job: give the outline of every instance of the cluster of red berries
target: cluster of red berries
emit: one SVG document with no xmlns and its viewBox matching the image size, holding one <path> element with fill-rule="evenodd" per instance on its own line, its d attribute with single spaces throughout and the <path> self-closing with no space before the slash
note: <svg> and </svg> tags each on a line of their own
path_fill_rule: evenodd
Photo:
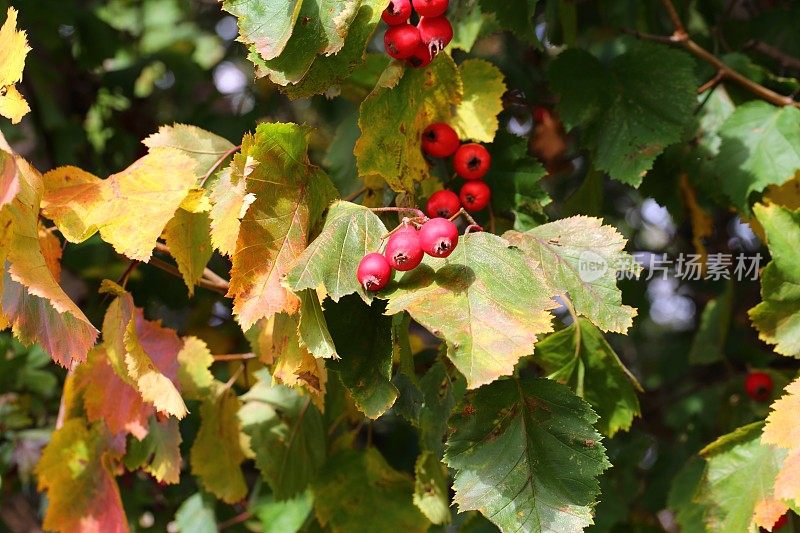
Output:
<svg viewBox="0 0 800 533">
<path fill-rule="evenodd" d="M 448 8 L 449 0 L 391 0 L 382 14 L 382 19 L 390 26 L 384 37 L 384 43 L 387 54 L 393 58 L 407 61 L 410 66 L 417 68 L 424 67 L 431 63 L 434 57 L 448 45 L 453 37 L 453 29 L 448 19 L 444 15 Z M 413 10 L 420 16 L 419 21 L 416 26 L 409 23 Z"/>
<path fill-rule="evenodd" d="M 431 196 L 425 209 L 430 217 L 452 217 L 461 207 L 470 212 L 480 211 L 488 205 L 491 199 L 491 188 L 482 180 L 491 167 L 491 156 L 485 146 L 475 143 L 461 144 L 457 134 L 453 128 L 444 123 L 434 123 L 427 127 L 422 134 L 422 150 L 431 157 L 443 158 L 453 156 L 453 166 L 456 173 L 467 182 L 462 186 L 458 197 L 454 192 L 447 190 L 438 191 Z"/>
<path fill-rule="evenodd" d="M 448 257 L 457 246 L 459 235 L 458 229 L 452 221 L 446 218 L 437 217 L 427 220 L 418 229 L 411 223 L 405 223 L 390 235 L 384 253 L 370 253 L 361 260 L 357 270 L 357 280 L 366 291 L 380 291 L 390 282 L 394 270 L 407 271 L 414 269 L 420 264 L 425 254 L 439 258 Z"/>
<path fill-rule="evenodd" d="M 745 382 L 745 393 L 752 399 L 759 402 L 766 402 L 771 398 L 773 389 L 773 381 L 771 376 L 767 373 L 760 371 L 755 371 L 748 373 Z"/>
</svg>

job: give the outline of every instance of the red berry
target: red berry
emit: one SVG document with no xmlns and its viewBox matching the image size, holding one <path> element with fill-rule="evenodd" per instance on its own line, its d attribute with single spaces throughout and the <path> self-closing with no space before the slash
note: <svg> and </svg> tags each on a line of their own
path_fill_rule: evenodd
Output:
<svg viewBox="0 0 800 533">
<path fill-rule="evenodd" d="M 392 270 L 386 258 L 381 253 L 370 253 L 363 258 L 360 263 L 357 270 L 357 278 L 361 286 L 368 291 L 378 291 L 384 288 L 389 282 L 392 276 Z"/>
<path fill-rule="evenodd" d="M 751 372 L 747 375 L 745 383 L 745 391 L 749 397 L 756 401 L 763 402 L 768 401 L 772 395 L 773 385 L 773 381 L 770 375 L 764 372 L 757 371 L 755 372 Z"/>
<path fill-rule="evenodd" d="M 789 517 L 789 516 L 788 512 L 787 512 L 777 519 L 775 523 L 773 525 L 771 531 L 775 532 L 783 527 L 787 524 Z"/>
<path fill-rule="evenodd" d="M 412 13 L 412 5 L 410 0 L 391 0 L 382 14 L 382 18 L 385 23 L 391 26 L 399 25 L 407 22 Z"/>
<path fill-rule="evenodd" d="M 417 230 L 410 226 L 405 226 L 390 236 L 387 244 L 386 249 L 384 254 L 390 266 L 399 271 L 408 271 L 417 267 L 422 261 L 424 254 L 420 244 Z"/>
<path fill-rule="evenodd" d="M 421 142 L 422 150 L 428 155 L 441 158 L 448 157 L 454 154 L 460 145 L 458 135 L 453 128 L 444 123 L 435 123 L 428 126 L 423 132 Z"/>
<path fill-rule="evenodd" d="M 467 211 L 472 212 L 479 211 L 485 208 L 489 203 L 491 199 L 491 190 L 485 182 L 478 180 L 466 182 L 462 187 L 460 193 L 460 199 L 461 203 Z"/>
<path fill-rule="evenodd" d="M 550 113 L 548 109 L 540 106 L 536 106 L 533 110 L 533 116 L 535 123 L 543 123 L 546 119 L 550 117 Z"/>
<path fill-rule="evenodd" d="M 423 225 L 418 232 L 420 243 L 424 252 L 431 256 L 435 257 L 444 258 L 450 255 L 456 247 L 459 235 L 458 230 L 455 224 L 446 218 L 432 218 Z"/>
<path fill-rule="evenodd" d="M 417 26 L 421 40 L 428 48 L 433 57 L 450 43 L 453 37 L 453 30 L 451 25 L 446 17 L 423 17 L 419 22 Z"/>
<path fill-rule="evenodd" d="M 454 168 L 458 175 L 467 180 L 475 180 L 483 178 L 490 168 L 491 162 L 491 156 L 486 148 L 479 144 L 471 143 L 462 145 L 456 152 L 454 158 Z"/>
<path fill-rule="evenodd" d="M 449 0 L 413 0 L 413 7 L 421 17 L 437 17 L 442 15 L 448 10 Z"/>
<path fill-rule="evenodd" d="M 454 192 L 447 190 L 441 190 L 432 194 L 427 203 L 426 207 L 426 211 L 429 217 L 434 218 L 438 217 L 445 218 L 451 218 L 461 207 L 461 203 L 458 196 Z"/>
<path fill-rule="evenodd" d="M 431 63 L 433 58 L 427 46 L 420 41 L 419 45 L 411 56 L 407 60 L 408 64 L 415 68 L 423 68 L 427 66 Z"/>
<path fill-rule="evenodd" d="M 386 32 L 384 38 L 384 43 L 387 54 L 396 59 L 404 59 L 409 58 L 414 55 L 421 44 L 419 32 L 416 27 L 406 23 L 394 26 L 391 26 Z"/>
</svg>

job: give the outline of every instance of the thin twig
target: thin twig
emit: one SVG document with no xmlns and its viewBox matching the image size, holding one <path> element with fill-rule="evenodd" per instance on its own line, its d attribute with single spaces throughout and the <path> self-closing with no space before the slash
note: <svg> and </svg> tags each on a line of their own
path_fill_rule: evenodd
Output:
<svg viewBox="0 0 800 533">
<path fill-rule="evenodd" d="M 656 35 L 652 34 L 643 33 L 637 30 L 628 28 L 622 28 L 621 30 L 622 32 L 636 37 L 641 40 L 657 42 L 671 45 L 676 43 L 673 38 L 669 36 Z"/>
<path fill-rule="evenodd" d="M 634 35 L 641 39 L 665 43 L 681 47 L 696 57 L 712 65 L 717 71 L 722 73 L 723 79 L 732 81 L 764 100 L 777 106 L 792 106 L 800 108 L 800 102 L 795 101 L 792 97 L 782 95 L 764 86 L 753 81 L 732 69 L 713 54 L 698 44 L 689 37 L 671 0 L 662 0 L 665 9 L 672 22 L 674 30 L 673 34 L 668 37 L 644 34 L 630 30 L 623 30 Z"/>
<path fill-rule="evenodd" d="M 226 159 L 241 149 L 241 145 L 238 145 L 225 152 L 210 168 L 206 173 L 201 179 L 199 183 L 199 187 L 204 187 L 205 183 L 216 170 L 223 164 Z"/>
<path fill-rule="evenodd" d="M 367 191 L 367 187 L 362 187 L 362 188 L 350 194 L 343 198 L 344 201 L 352 202 Z"/>
<path fill-rule="evenodd" d="M 417 217 L 415 218 L 427 219 L 426 215 L 419 209 L 415 208 L 397 207 L 382 207 L 378 208 L 370 208 L 371 211 L 376 212 L 385 212 L 408 213 L 412 213 Z"/>
<path fill-rule="evenodd" d="M 489 229 L 490 233 L 495 233 L 496 231 L 496 222 L 493 210 L 492 204 L 490 202 L 488 206 L 489 224 Z"/>
<path fill-rule="evenodd" d="M 257 357 L 255 353 L 243 353 L 239 354 L 234 354 L 214 355 L 213 357 L 215 362 L 220 361 L 241 361 L 253 359 Z"/>
<path fill-rule="evenodd" d="M 204 268 L 203 276 L 197 281 L 197 285 L 205 288 L 226 294 L 228 292 L 230 283 L 226 280 L 208 268 Z M 166 244 L 157 241 L 156 246 L 156 250 L 169 256 L 174 257 L 169 248 Z M 169 270 L 168 273 L 178 272 L 179 277 L 182 277 L 179 270 L 175 269 L 176 270 Z M 153 263 L 151 259 L 151 264 L 161 269 L 161 265 Z M 168 264 L 160 261 L 156 261 L 163 264 Z"/>
<path fill-rule="evenodd" d="M 62 395 L 60 401 L 59 409 L 55 425 L 56 430 L 60 429 L 66 421 L 66 414 L 67 409 L 66 402 L 66 395 L 64 390 L 62 390 Z M 68 379 L 69 380 L 74 373 L 75 368 L 78 366 L 78 362 L 75 360 L 73 360 L 67 373 L 65 381 L 65 386 Z"/>
<path fill-rule="evenodd" d="M 178 268 L 173 265 L 155 257 L 152 257 L 148 263 L 149 264 L 181 279 L 183 278 Z M 221 286 L 205 278 L 200 278 L 197 282 L 197 286 L 217 292 L 223 295 L 226 295 L 229 287 Z"/>
<path fill-rule="evenodd" d="M 463 216 L 471 225 L 480 227 L 471 215 L 462 207 L 453 215 L 448 219 L 451 221 L 455 221 L 459 216 Z"/>
<path fill-rule="evenodd" d="M 800 59 L 796 58 L 785 53 L 779 49 L 759 40 L 752 40 L 745 44 L 744 48 L 754 50 L 767 57 L 776 61 L 784 68 L 788 68 L 794 71 L 800 71 Z"/>
<path fill-rule="evenodd" d="M 140 262 L 136 260 L 131 260 L 128 266 L 118 280 L 117 284 L 124 288 L 125 288 L 130 276 L 135 268 Z"/>
<path fill-rule="evenodd" d="M 223 386 L 223 391 L 226 391 L 231 388 L 236 381 L 240 376 L 246 367 L 243 365 L 237 368 L 237 369 Z"/>
<path fill-rule="evenodd" d="M 223 530 L 246 521 L 253 517 L 252 511 L 245 511 L 231 518 L 219 523 L 217 527 L 219 530 Z"/>
<path fill-rule="evenodd" d="M 713 77 L 708 81 L 702 85 L 697 89 L 697 93 L 701 94 L 712 88 L 716 87 L 720 83 L 724 77 L 724 73 L 718 70 L 714 77 Z"/>
</svg>

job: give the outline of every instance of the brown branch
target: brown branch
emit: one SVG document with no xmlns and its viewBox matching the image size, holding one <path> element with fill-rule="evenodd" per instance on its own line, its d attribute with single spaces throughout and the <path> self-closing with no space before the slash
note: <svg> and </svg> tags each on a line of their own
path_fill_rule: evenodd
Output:
<svg viewBox="0 0 800 533">
<path fill-rule="evenodd" d="M 219 530 L 224 530 L 241 523 L 246 521 L 253 517 L 252 511 L 244 511 L 238 515 L 219 523 L 217 526 Z"/>
<path fill-rule="evenodd" d="M 800 59 L 796 58 L 785 53 L 779 49 L 759 40 L 751 40 L 743 47 L 746 49 L 752 49 L 767 57 L 776 61 L 783 67 L 796 71 L 800 71 Z"/>
<path fill-rule="evenodd" d="M 149 264 L 166 272 L 181 279 L 184 279 L 177 267 L 173 265 L 155 257 L 152 257 L 148 263 Z M 203 277 L 197 281 L 197 286 L 219 293 L 226 296 L 228 291 L 228 286 L 221 286 Z"/>
<path fill-rule="evenodd" d="M 226 295 L 229 289 L 230 283 L 226 280 L 208 268 L 205 268 L 202 277 L 198 280 L 196 284 L 201 287 L 221 293 Z M 176 275 L 182 279 L 182 276 L 177 268 L 170 264 L 153 257 L 149 263 L 172 274 L 177 271 Z M 174 257 L 166 244 L 157 241 L 156 246 L 156 250 L 169 256 Z M 170 270 L 163 268 L 166 265 Z"/>
<path fill-rule="evenodd" d="M 367 191 L 367 187 L 363 187 L 358 190 L 350 194 L 343 198 L 344 201 L 352 202 Z"/>
<path fill-rule="evenodd" d="M 205 183 L 216 170 L 223 164 L 225 160 L 236 152 L 241 149 L 241 144 L 230 149 L 223 154 L 211 167 L 201 179 L 199 183 L 199 187 L 204 187 Z"/>
<path fill-rule="evenodd" d="M 631 30 L 623 30 L 627 33 L 631 33 L 641 39 L 662 42 L 681 47 L 696 57 L 712 65 L 721 75 L 723 80 L 732 81 L 762 99 L 777 106 L 792 106 L 800 108 L 800 103 L 788 96 L 782 95 L 753 81 L 732 69 L 713 54 L 705 49 L 690 38 L 683 25 L 671 0 L 661 0 L 674 28 L 673 34 L 665 39 L 665 37 L 639 33 Z"/>
<path fill-rule="evenodd" d="M 253 359 L 257 357 L 255 353 L 243 353 L 239 354 L 235 354 L 215 355 L 213 357 L 215 362 L 220 361 L 243 361 Z"/>
<path fill-rule="evenodd" d="M 705 92 L 710 89 L 714 88 L 717 84 L 721 82 L 724 77 L 724 75 L 721 71 L 717 71 L 714 77 L 713 77 L 708 81 L 702 85 L 697 89 L 697 93 L 701 94 Z"/>
</svg>

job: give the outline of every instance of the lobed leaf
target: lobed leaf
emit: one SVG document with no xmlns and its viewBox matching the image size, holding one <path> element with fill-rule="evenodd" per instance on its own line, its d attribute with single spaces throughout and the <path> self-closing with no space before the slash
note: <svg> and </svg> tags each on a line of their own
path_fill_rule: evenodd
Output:
<svg viewBox="0 0 800 533">
<path fill-rule="evenodd" d="M 180 473 L 182 462 L 180 447 L 182 441 L 177 419 L 171 418 L 158 422 L 155 417 L 151 417 L 147 435 L 143 440 L 131 439 L 124 461 L 126 466 L 130 470 L 135 470 L 140 468 L 161 483 L 174 484 L 179 482 Z"/>
<path fill-rule="evenodd" d="M 222 9 L 237 17 L 239 30 L 238 40 L 246 44 L 251 44 L 263 58 L 268 60 L 277 57 L 284 49 L 291 36 L 294 24 L 299 15 L 303 0 L 223 0 Z"/>
<path fill-rule="evenodd" d="M 628 431 L 635 417 L 641 415 L 636 391 L 643 392 L 637 380 L 627 369 L 599 330 L 586 319 L 581 318 L 571 326 L 549 336 L 537 344 L 534 356 L 536 362 L 549 374 L 549 378 L 567 385 L 580 397 L 588 402 L 599 416 L 598 427 L 602 433 L 612 438 L 619 430 Z"/>
<path fill-rule="evenodd" d="M 617 272 L 633 264 L 632 257 L 623 251 L 626 241 L 614 227 L 603 225 L 601 219 L 582 216 L 575 216 L 539 226 L 524 233 L 510 231 L 503 235 L 511 244 L 521 249 L 529 260 L 536 265 L 536 271 L 547 284 L 551 294 L 568 294 L 578 314 L 586 317 L 604 331 L 624 333 L 631 327 L 633 318 L 637 313 L 636 309 L 622 304 L 622 295 L 616 284 Z"/>
<path fill-rule="evenodd" d="M 280 312 L 295 313 L 300 305 L 296 296 L 282 286 L 281 281 L 306 248 L 310 231 L 317 223 L 336 193 L 327 175 L 307 159 L 308 142 L 311 130 L 307 127 L 290 124 L 260 124 L 246 153 L 244 143 L 241 157 L 252 157 L 255 162 L 251 173 L 246 177 L 247 193 L 255 195 L 255 200 L 243 216 L 232 263 L 229 296 L 234 297 L 234 312 L 243 329 L 248 329 L 261 318 L 268 318 Z"/>
<path fill-rule="evenodd" d="M 800 428 L 796 423 L 797 413 L 800 406 L 800 379 L 796 379 L 786 387 L 784 395 L 773 404 L 763 431 L 762 442 L 787 450 L 787 456 L 780 469 L 774 481 L 775 498 L 791 502 L 796 506 L 800 500 Z"/>
<path fill-rule="evenodd" d="M 539 335 L 551 331 L 551 316 L 547 311 L 554 306 L 549 287 L 531 269 L 523 253 L 503 239 L 487 232 L 464 236 L 448 259 L 425 258 L 421 265 L 392 283 L 381 296 L 388 298 L 387 315 L 407 310 L 415 320 L 446 341 L 449 358 L 466 377 L 468 388 L 475 388 L 511 373 L 519 358 L 531 353 Z"/>
<path fill-rule="evenodd" d="M 456 472 L 453 486 L 459 511 L 478 510 L 503 531 L 557 532 L 579 531 L 593 523 L 592 510 L 599 492 L 598 475 L 610 466 L 598 433 L 592 426 L 597 417 L 586 403 L 562 385 L 546 379 L 509 379 L 494 382 L 466 395 L 460 414 L 453 415 L 450 422 L 455 430 L 448 436 L 445 463 Z"/>
<path fill-rule="evenodd" d="M 184 338 L 183 346 L 177 355 L 178 365 L 177 376 L 182 393 L 187 399 L 201 400 L 208 394 L 214 381 L 214 377 L 210 370 L 214 359 L 205 342 L 197 337 L 190 336 Z"/>
<path fill-rule="evenodd" d="M 469 59 L 459 65 L 459 75 L 463 84 L 463 97 L 457 108 L 452 124 L 462 141 L 471 140 L 478 142 L 492 143 L 499 126 L 497 117 L 503 109 L 503 103 L 502 98 L 506 91 L 503 73 L 494 65 L 487 61 L 479 59 Z"/>
<path fill-rule="evenodd" d="M 274 364 L 273 369 L 273 378 L 277 382 L 310 395 L 312 400 L 320 411 L 324 411 L 324 401 L 328 379 L 327 369 L 324 360 L 315 358 L 301 342 L 298 334 L 299 326 L 299 316 L 282 313 L 274 317 L 271 334 L 272 344 L 268 353 Z"/>
<path fill-rule="evenodd" d="M 31 109 L 24 98 L 18 91 L 15 84 L 22 79 L 26 56 L 31 49 L 28 45 L 26 31 L 17 29 L 17 11 L 10 6 L 7 11 L 7 17 L 0 29 L 0 115 L 10 119 L 16 125 Z"/>
</svg>

